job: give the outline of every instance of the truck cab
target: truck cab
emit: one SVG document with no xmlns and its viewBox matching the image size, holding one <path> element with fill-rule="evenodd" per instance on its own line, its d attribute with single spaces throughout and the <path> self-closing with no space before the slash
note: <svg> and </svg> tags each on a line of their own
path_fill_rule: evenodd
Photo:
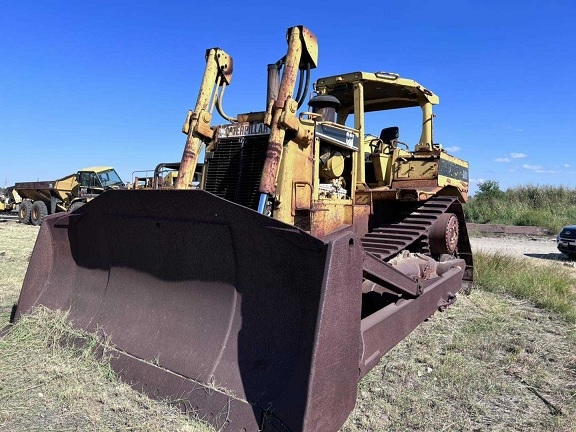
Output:
<svg viewBox="0 0 576 432">
<path fill-rule="evenodd" d="M 115 170 L 111 167 L 92 167 L 80 170 L 77 174 L 76 179 L 78 186 L 77 196 L 85 198 L 98 195 L 107 189 L 119 189 L 124 188 L 124 184 Z"/>
</svg>

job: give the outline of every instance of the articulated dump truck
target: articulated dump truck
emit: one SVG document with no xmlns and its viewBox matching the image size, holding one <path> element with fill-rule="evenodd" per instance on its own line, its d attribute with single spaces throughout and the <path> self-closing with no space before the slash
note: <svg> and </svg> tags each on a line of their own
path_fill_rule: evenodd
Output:
<svg viewBox="0 0 576 432">
<path fill-rule="evenodd" d="M 71 213 L 46 217 L 33 252 L 15 314 L 16 320 L 37 305 L 69 311 L 69 318 L 79 329 L 103 331 L 116 348 L 111 364 L 122 379 L 151 396 L 178 401 L 181 407 L 228 431 L 338 431 L 355 405 L 358 381 L 376 365 L 381 357 L 428 317 L 454 303 L 457 293 L 472 280 L 472 257 L 461 205 L 468 197 L 468 163 L 448 154 L 432 137 L 433 106 L 440 101 L 433 92 L 413 81 L 388 72 L 350 72 L 318 79 L 311 89 L 309 72 L 317 66 L 317 37 L 303 26 L 289 28 L 287 53 L 276 63 L 268 66 L 267 100 L 262 110 L 231 116 L 224 112 L 223 96 L 232 79 L 233 59 L 220 48 L 206 50 L 206 66 L 195 109 L 189 112 L 183 128 L 187 138 L 174 190 L 112 190 Z M 398 128 L 385 122 L 390 109 L 421 108 L 421 136 L 413 151 L 401 143 Z M 200 188 L 190 188 L 202 149 L 206 149 Z M 382 125 L 375 131 L 366 131 L 365 113 L 380 112 Z M 212 120 L 217 113 L 224 119 L 217 127 Z"/>
<path fill-rule="evenodd" d="M 106 166 L 83 168 L 77 172 L 56 180 L 29 182 L 20 182 L 15 184 L 14 189 L 22 197 L 18 211 L 19 222 L 24 224 L 41 225 L 46 216 L 59 212 L 73 211 L 107 190 L 113 189 L 124 188 L 124 184 L 114 169 Z"/>
</svg>

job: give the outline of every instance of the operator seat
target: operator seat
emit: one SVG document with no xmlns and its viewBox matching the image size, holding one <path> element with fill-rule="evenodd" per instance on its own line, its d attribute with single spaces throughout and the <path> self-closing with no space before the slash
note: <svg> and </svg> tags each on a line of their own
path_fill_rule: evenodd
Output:
<svg viewBox="0 0 576 432">
<path fill-rule="evenodd" d="M 396 147 L 397 141 L 399 137 L 399 127 L 393 126 L 394 127 L 389 127 L 382 129 L 380 136 L 380 140 L 382 140 L 384 144 L 390 145 L 392 147 Z"/>
<path fill-rule="evenodd" d="M 390 158 L 395 148 L 397 147 L 399 134 L 399 128 L 395 126 L 382 129 L 379 140 L 373 140 L 378 142 L 377 146 L 373 148 L 365 164 L 365 178 L 367 184 L 375 183 L 379 185 L 390 185 L 391 168 L 390 165 L 391 161 Z"/>
</svg>

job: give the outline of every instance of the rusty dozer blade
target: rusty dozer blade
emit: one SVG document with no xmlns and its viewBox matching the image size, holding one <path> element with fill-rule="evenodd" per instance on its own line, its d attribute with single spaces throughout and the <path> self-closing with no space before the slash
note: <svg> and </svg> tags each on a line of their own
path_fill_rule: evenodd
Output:
<svg viewBox="0 0 576 432">
<path fill-rule="evenodd" d="M 349 230 L 324 243 L 300 230 L 199 190 L 143 191 L 110 191 L 70 214 L 46 217 L 32 255 L 17 308 L 16 318 L 38 305 L 67 311 L 74 326 L 89 331 L 103 330 L 117 350 L 111 364 L 124 381 L 154 397 L 178 400 L 182 407 L 220 427 L 236 431 L 336 431 L 354 408 L 361 356 L 361 323 L 362 247 Z"/>
</svg>

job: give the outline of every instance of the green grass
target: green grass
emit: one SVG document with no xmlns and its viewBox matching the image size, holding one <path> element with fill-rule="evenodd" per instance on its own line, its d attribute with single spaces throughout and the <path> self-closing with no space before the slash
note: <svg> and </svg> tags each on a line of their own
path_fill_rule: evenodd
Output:
<svg viewBox="0 0 576 432">
<path fill-rule="evenodd" d="M 509 295 L 532 302 L 535 306 L 558 314 L 570 323 L 576 323 L 576 305 L 575 282 L 573 274 L 567 269 L 558 265 L 536 265 L 526 260 L 518 259 L 498 253 L 494 254 L 489 254 L 477 252 L 474 256 L 475 272 L 475 286 L 486 291 Z"/>
<path fill-rule="evenodd" d="M 569 188 L 562 186 L 520 186 L 503 191 L 480 192 L 473 196 L 464 206 L 467 221 L 475 223 L 493 223 L 524 226 L 537 226 L 549 228 L 554 232 L 559 232 L 563 226 L 576 223 L 576 189 Z"/>
</svg>

